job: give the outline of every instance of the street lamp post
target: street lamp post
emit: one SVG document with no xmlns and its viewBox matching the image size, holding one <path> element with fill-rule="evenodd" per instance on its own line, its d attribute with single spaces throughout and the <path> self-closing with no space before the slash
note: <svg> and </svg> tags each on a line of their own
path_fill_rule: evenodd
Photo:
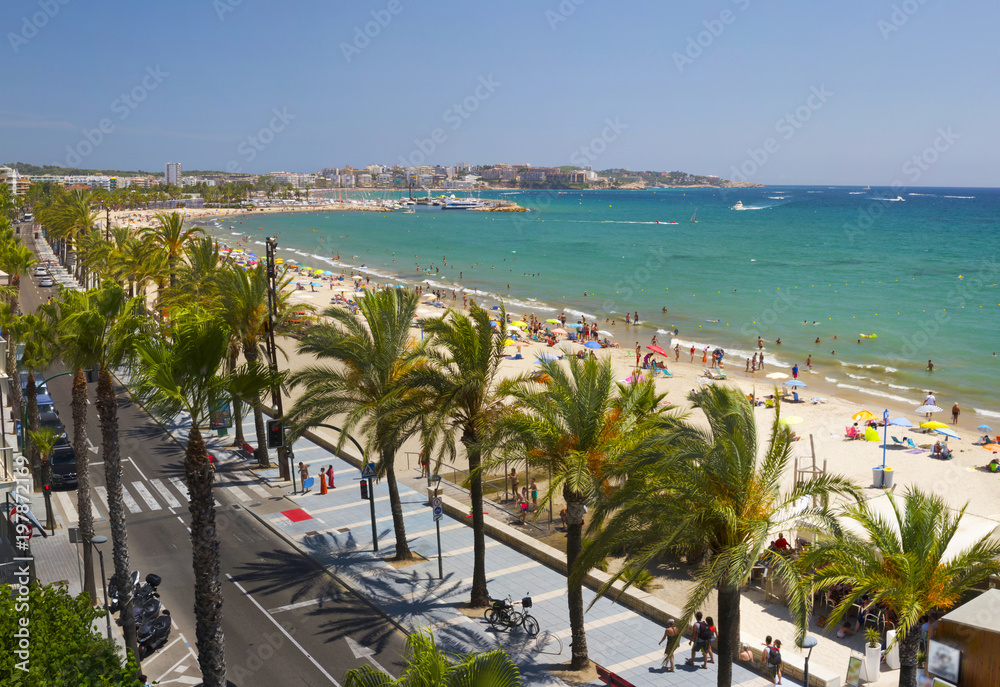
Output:
<svg viewBox="0 0 1000 687">
<path fill-rule="evenodd" d="M 277 300 L 276 290 L 277 276 L 275 253 L 277 246 L 277 237 L 267 237 L 266 242 L 266 272 L 268 284 L 268 336 L 266 340 L 266 347 L 270 366 L 273 372 L 277 374 L 277 360 L 274 327 L 275 311 Z M 283 481 L 291 479 L 294 487 L 294 480 L 289 459 L 289 447 L 282 445 L 278 450 L 279 475 Z M 276 410 L 276 419 L 280 421 L 283 416 L 282 396 L 279 383 L 272 386 L 272 401 Z"/>
<path fill-rule="evenodd" d="M 809 670 L 808 665 L 812 650 L 818 643 L 816 637 L 807 634 L 802 640 L 796 642 L 800 648 L 808 649 L 804 662 L 804 687 L 809 687 Z"/>
<path fill-rule="evenodd" d="M 106 612 L 107 630 L 107 635 L 108 639 L 112 639 L 111 631 L 110 612 L 106 578 L 102 551 L 96 546 L 108 542 L 106 537 L 102 535 L 98 535 L 90 538 L 90 543 L 98 553 L 99 557 L 102 580 L 102 588 L 104 596 L 104 607 Z"/>
</svg>

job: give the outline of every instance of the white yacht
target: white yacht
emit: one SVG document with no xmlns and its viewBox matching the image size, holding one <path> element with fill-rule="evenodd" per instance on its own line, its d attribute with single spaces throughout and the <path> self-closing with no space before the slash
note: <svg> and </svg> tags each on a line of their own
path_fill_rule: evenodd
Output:
<svg viewBox="0 0 1000 687">
<path fill-rule="evenodd" d="M 735 210 L 744 210 L 744 205 L 743 207 L 742 201 L 738 200 L 735 205 L 730 209 Z"/>
</svg>

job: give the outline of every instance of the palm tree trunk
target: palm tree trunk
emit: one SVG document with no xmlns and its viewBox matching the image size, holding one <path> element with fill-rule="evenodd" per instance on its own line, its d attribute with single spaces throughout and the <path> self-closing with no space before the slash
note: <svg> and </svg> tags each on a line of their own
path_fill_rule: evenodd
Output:
<svg viewBox="0 0 1000 687">
<path fill-rule="evenodd" d="M 399 494 L 394 471 L 394 463 L 395 453 L 391 450 L 381 451 L 380 457 L 382 464 L 385 468 L 386 480 L 389 492 L 390 506 L 394 527 L 396 543 L 396 554 L 393 560 L 409 560 L 413 558 L 406 539 L 405 527 Z"/>
<path fill-rule="evenodd" d="M 185 453 L 185 472 L 189 495 L 189 511 L 191 515 L 191 536 L 195 579 L 194 606 L 196 621 L 196 642 L 199 662 L 205 687 L 226 687 L 225 643 L 222 622 L 222 589 L 219 581 L 220 569 L 220 546 L 216 526 L 216 515 L 212 490 L 213 474 L 204 442 L 197 425 L 193 423 Z"/>
<path fill-rule="evenodd" d="M 27 421 L 29 430 L 35 432 L 39 431 L 39 416 L 37 406 L 37 389 L 33 372 L 29 371 L 27 379 L 26 393 L 27 401 Z M 32 468 L 35 491 L 41 491 L 43 485 L 48 484 L 43 473 L 38 449 L 25 433 L 25 443 L 28 449 L 29 462 Z"/>
<path fill-rule="evenodd" d="M 899 687 L 917 687 L 917 669 L 919 645 L 920 640 L 919 625 L 917 625 L 899 641 L 900 668 L 899 679 Z"/>
<path fill-rule="evenodd" d="M 87 413 L 86 409 L 87 393 L 86 378 L 83 369 L 77 369 L 74 375 L 72 393 L 73 438 L 78 486 L 77 490 L 78 500 L 77 506 L 79 531 L 85 543 L 83 550 L 84 578 L 83 591 L 89 595 L 92 603 L 96 604 L 97 600 L 92 547 L 88 544 L 93 536 L 93 517 L 91 509 L 91 494 L 89 474 L 89 456 L 87 444 L 86 421 Z"/>
<path fill-rule="evenodd" d="M 252 401 L 252 405 L 258 446 L 255 450 L 255 456 L 258 461 L 258 465 L 263 468 L 270 467 L 269 455 L 266 440 L 266 436 L 263 417 L 261 400 L 259 396 Z M 259 358 L 259 352 L 255 343 L 247 342 L 251 345 L 244 345 L 244 356 L 248 363 L 252 364 L 257 362 Z"/>
<path fill-rule="evenodd" d="M 582 550 L 582 533 L 584 514 L 584 503 L 580 494 L 564 491 L 567 505 L 567 590 L 569 617 L 571 628 L 571 670 L 584 670 L 589 664 L 588 651 L 586 641 L 582 584 L 571 579 L 575 563 Z"/>
<path fill-rule="evenodd" d="M 97 399 L 102 435 L 102 448 L 105 467 L 105 478 L 108 495 L 109 520 L 112 534 L 114 573 L 119 591 L 123 632 L 126 648 L 131 651 L 138 661 L 138 649 L 134 617 L 132 588 L 129 579 L 130 569 L 124 506 L 118 428 L 117 401 L 110 372 L 105 365 L 101 365 L 99 371 Z"/>
<path fill-rule="evenodd" d="M 233 406 L 233 418 L 235 430 L 235 444 L 239 449 L 245 442 L 245 438 L 243 428 L 243 403 L 234 395 L 232 400 Z M 229 370 L 235 370 L 237 366 L 237 357 L 235 352 L 229 356 Z"/>
<path fill-rule="evenodd" d="M 470 490 L 474 544 L 474 553 L 473 576 L 470 605 L 474 607 L 485 607 L 489 605 L 489 599 L 485 569 L 485 557 L 486 553 L 483 508 L 483 497 L 482 480 L 480 471 L 481 461 L 481 452 L 476 449 L 469 449 L 469 446 L 478 443 L 476 435 L 474 431 L 468 433 L 468 440 L 463 436 L 463 442 L 466 446 L 470 472 L 472 476 Z"/>
<path fill-rule="evenodd" d="M 734 585 L 727 585 L 718 588 L 718 610 L 719 616 L 717 620 L 718 650 L 718 687 L 729 687 L 732 683 L 733 661 L 739 650 L 740 612 L 740 604 L 741 598 L 738 587 Z"/>
</svg>

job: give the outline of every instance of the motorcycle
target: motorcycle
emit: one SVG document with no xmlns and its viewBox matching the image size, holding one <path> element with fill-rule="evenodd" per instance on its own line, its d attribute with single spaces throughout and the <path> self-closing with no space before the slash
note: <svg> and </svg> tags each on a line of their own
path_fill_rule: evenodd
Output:
<svg viewBox="0 0 1000 687">
<path fill-rule="evenodd" d="M 120 594 L 117 582 L 117 577 L 113 576 L 107 586 L 107 599 L 109 611 L 113 613 L 120 611 Z M 140 573 L 137 571 L 132 571 L 129 577 L 132 587 L 134 596 L 139 587 L 139 577 Z"/>
<path fill-rule="evenodd" d="M 144 660 L 154 652 L 165 645 L 170 634 L 171 620 L 169 610 L 163 609 L 161 614 L 144 622 L 137 630 L 138 648 L 140 661 Z"/>
</svg>

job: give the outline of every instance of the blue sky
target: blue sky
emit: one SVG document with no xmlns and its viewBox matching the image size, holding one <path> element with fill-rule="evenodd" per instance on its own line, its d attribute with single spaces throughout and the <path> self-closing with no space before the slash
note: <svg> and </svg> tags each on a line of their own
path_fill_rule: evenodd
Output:
<svg viewBox="0 0 1000 687">
<path fill-rule="evenodd" d="M 590 160 L 595 168 L 680 170 L 774 184 L 905 184 L 909 186 L 1000 186 L 997 69 L 1000 4 L 981 2 L 847 0 L 835 3 L 747 0 L 700 2 L 610 2 L 598 0 L 511 0 L 503 3 L 403 0 L 342 2 L 254 0 L 143 1 L 9 0 L 0 7 L 3 99 L 0 105 L 0 160 L 161 171 L 169 159 L 191 169 L 314 171 L 324 167 L 425 161 L 434 164 L 511 162 L 550 166 Z"/>
</svg>

